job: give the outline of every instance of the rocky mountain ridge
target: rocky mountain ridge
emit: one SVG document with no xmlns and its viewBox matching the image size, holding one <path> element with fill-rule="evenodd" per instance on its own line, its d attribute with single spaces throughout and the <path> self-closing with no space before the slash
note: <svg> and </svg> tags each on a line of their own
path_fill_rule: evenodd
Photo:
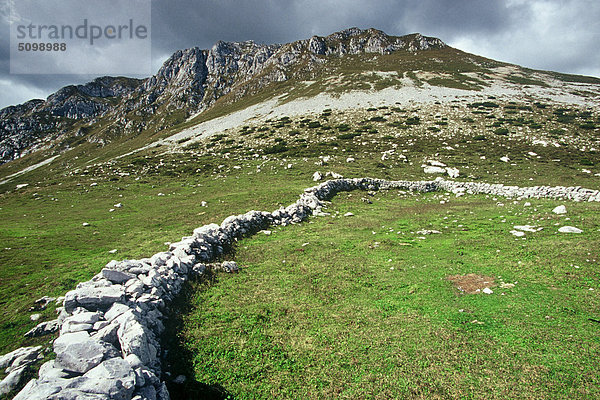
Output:
<svg viewBox="0 0 600 400">
<path fill-rule="evenodd" d="M 380 30 L 351 28 L 325 37 L 316 36 L 284 45 L 266 45 L 253 42 L 217 42 L 209 51 L 196 47 L 175 52 L 153 77 L 142 80 L 119 77 L 102 77 L 84 85 L 66 86 L 44 100 L 34 100 L 0 110 L 0 164 L 25 156 L 51 140 L 87 136 L 86 141 L 104 144 L 103 132 L 111 131 L 114 136 L 135 134 L 148 129 L 161 130 L 183 121 L 188 117 L 208 109 L 223 96 L 234 92 L 234 101 L 249 93 L 255 93 L 271 83 L 285 81 L 316 69 L 330 58 L 365 53 L 390 54 L 397 51 L 415 52 L 447 47 L 441 40 L 416 34 L 399 37 L 389 36 Z M 88 134 L 98 126 L 102 125 L 100 133 Z"/>
<path fill-rule="evenodd" d="M 39 143 L 47 138 L 62 134 L 69 133 L 75 122 L 81 120 L 91 120 L 104 114 L 115 107 L 115 101 L 131 93 L 143 81 L 135 79 L 118 77 L 100 77 L 91 82 L 84 85 L 71 85 L 64 87 L 52 94 L 45 100 L 32 100 L 20 105 L 8 107 L 0 110 L 0 162 L 6 162 L 17 158 L 34 150 Z"/>
</svg>

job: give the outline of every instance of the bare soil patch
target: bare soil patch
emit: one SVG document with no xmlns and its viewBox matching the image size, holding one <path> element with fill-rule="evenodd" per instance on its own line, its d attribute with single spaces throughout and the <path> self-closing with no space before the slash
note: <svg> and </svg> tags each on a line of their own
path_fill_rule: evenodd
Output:
<svg viewBox="0 0 600 400">
<path fill-rule="evenodd" d="M 488 288 L 495 286 L 494 278 L 489 276 L 485 276 L 471 273 L 466 275 L 452 275 L 447 277 L 446 279 L 452 282 L 455 287 L 463 294 L 477 294 L 482 293 L 483 289 Z"/>
</svg>

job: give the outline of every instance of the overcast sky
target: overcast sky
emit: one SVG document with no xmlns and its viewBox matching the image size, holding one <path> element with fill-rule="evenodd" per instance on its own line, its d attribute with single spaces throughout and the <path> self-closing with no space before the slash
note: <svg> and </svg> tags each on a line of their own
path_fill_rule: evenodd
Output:
<svg viewBox="0 0 600 400">
<path fill-rule="evenodd" d="M 442 39 L 445 43 L 462 50 L 498 60 L 533 68 L 600 77 L 600 0 L 152 0 L 151 48 L 152 52 L 152 71 L 156 72 L 164 60 L 176 50 L 196 46 L 209 49 L 217 40 L 236 41 L 252 40 L 264 43 L 284 43 L 317 35 L 324 36 L 336 31 L 355 26 L 363 29 L 373 27 L 392 35 L 402 35 L 417 32 Z M 35 98 L 44 98 L 62 86 L 87 82 L 95 77 L 91 75 L 22 75 L 10 74 L 10 66 L 8 7 L 10 0 L 0 0 L 0 108 Z M 80 63 L 95 63 L 94 59 L 87 58 Z M 105 0 L 83 0 L 98 4 Z"/>
</svg>

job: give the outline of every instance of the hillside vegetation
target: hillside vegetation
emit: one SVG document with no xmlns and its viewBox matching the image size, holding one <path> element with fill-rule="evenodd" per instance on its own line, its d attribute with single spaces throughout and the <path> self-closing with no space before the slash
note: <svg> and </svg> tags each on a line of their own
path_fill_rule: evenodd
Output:
<svg viewBox="0 0 600 400">
<path fill-rule="evenodd" d="M 284 45 L 219 42 L 212 50 L 189 49 L 175 53 L 155 76 L 143 81 L 106 78 L 58 92 L 48 102 L 38 101 L 2 111 L 5 133 L 20 119 L 43 120 L 48 131 L 31 142 L 4 142 L 24 153 L 0 167 L 0 355 L 28 344 L 50 348 L 55 335 L 27 339 L 24 334 L 39 323 L 56 318 L 56 302 L 41 310 L 34 302 L 43 296 L 59 297 L 96 274 L 111 260 L 138 259 L 157 253 L 198 227 L 253 210 L 271 211 L 294 202 L 305 188 L 338 176 L 410 180 L 450 179 L 523 186 L 576 186 L 600 190 L 600 121 L 598 79 L 530 70 L 465 53 L 420 35 L 392 38 L 379 31 L 352 30 Z M 227 256 L 241 266 L 238 275 L 212 272 L 187 286 L 175 305 L 164 339 L 163 368 L 172 398 L 200 397 L 252 399 L 285 398 L 598 398 L 599 378 L 594 361 L 599 358 L 600 203 L 544 199 L 514 199 L 446 192 L 422 194 L 394 190 L 344 193 L 332 199 L 324 215 L 313 216 L 304 224 L 278 227 L 241 240 Z M 53 115 L 54 109 L 76 104 L 83 93 L 89 108 L 85 116 Z M 109 97 L 95 96 L 97 85 L 112 87 Z M 216 59 L 210 71 L 195 66 Z M 552 212 L 559 205 L 566 206 L 566 215 Z M 569 225 L 582 233 L 558 232 Z M 267 60 L 256 69 L 254 57 Z M 43 360 L 55 357 L 48 349 Z"/>
<path fill-rule="evenodd" d="M 354 193 L 333 199 L 329 215 L 240 242 L 233 256 L 243 268 L 240 274 L 196 283 L 188 291 L 184 315 L 171 323 L 181 341 L 168 344 L 179 354 L 188 354 L 181 373 L 239 398 L 300 397 L 488 397 L 492 391 L 499 399 L 518 389 L 518 397 L 591 397 L 598 381 L 588 361 L 596 356 L 597 305 L 598 204 L 569 204 L 566 218 L 552 214 L 557 201 L 518 201 L 448 194 Z M 3 185 L 0 234 L 4 245 L 1 253 L 2 351 L 26 344 L 48 343 L 52 338 L 26 339 L 21 335 L 38 323 L 29 319 L 34 300 L 44 295 L 60 296 L 101 269 L 111 259 L 140 258 L 164 249 L 164 241 L 175 241 L 201 225 L 252 209 L 269 210 L 291 203 L 305 187 L 311 186 L 313 173 L 332 171 L 348 177 L 370 176 L 391 179 L 434 179 L 422 171 L 429 159 L 460 169 L 460 179 L 521 185 L 575 185 L 598 188 L 597 115 L 583 108 L 506 102 L 491 99 L 478 103 L 459 102 L 408 107 L 394 106 L 344 111 L 324 109 L 317 114 L 259 122 L 198 141 L 179 143 L 176 151 L 154 147 L 119 159 L 82 167 L 58 161 Z M 453 275 L 483 275 L 494 294 L 464 294 L 447 279 Z M 544 229 L 519 239 L 510 233 L 514 225 L 530 225 Z M 569 236 L 556 231 L 560 225 L 575 225 L 585 232 Z M 207 386 L 188 384 L 170 390 L 207 391 Z M 54 319 L 52 307 L 42 312 L 42 319 Z M 442 232 L 430 235 L 418 234 L 423 229 Z M 29 185 L 15 190 L 15 183 Z"/>
</svg>

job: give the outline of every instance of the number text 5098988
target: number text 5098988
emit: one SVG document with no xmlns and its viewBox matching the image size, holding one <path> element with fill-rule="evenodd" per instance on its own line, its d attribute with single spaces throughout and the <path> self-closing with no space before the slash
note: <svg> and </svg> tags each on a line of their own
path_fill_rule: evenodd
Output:
<svg viewBox="0 0 600 400">
<path fill-rule="evenodd" d="M 67 47 L 66 43 L 55 43 L 47 42 L 49 43 L 44 42 L 36 43 L 38 42 L 30 43 L 28 42 L 24 43 L 20 42 L 22 43 L 18 43 L 18 51 L 42 51 L 40 52 L 49 51 L 66 51 Z"/>
</svg>

